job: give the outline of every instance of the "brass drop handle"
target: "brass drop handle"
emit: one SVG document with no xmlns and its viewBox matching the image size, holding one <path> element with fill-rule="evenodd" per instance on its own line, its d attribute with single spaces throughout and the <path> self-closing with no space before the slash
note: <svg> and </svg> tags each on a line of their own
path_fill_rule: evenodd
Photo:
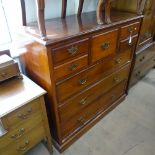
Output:
<svg viewBox="0 0 155 155">
<path fill-rule="evenodd" d="M 141 72 L 139 70 L 136 74 L 136 77 L 140 76 Z"/>
<path fill-rule="evenodd" d="M 22 146 L 17 147 L 16 150 L 19 151 L 25 151 L 26 150 L 28 145 L 29 145 L 29 141 L 28 140 L 24 142 L 26 143 Z"/>
<path fill-rule="evenodd" d="M 83 78 L 79 80 L 79 83 L 82 85 L 86 84 L 87 80 L 87 78 Z"/>
<path fill-rule="evenodd" d="M 122 60 L 121 58 L 118 58 L 114 61 L 118 64 L 120 64 Z"/>
<path fill-rule="evenodd" d="M 78 47 L 77 46 L 73 47 L 72 45 L 72 47 L 68 49 L 69 54 L 74 55 L 78 52 Z"/>
<path fill-rule="evenodd" d="M 115 80 L 113 81 L 117 83 L 120 82 L 120 78 L 118 77 L 116 77 L 112 80 Z"/>
<path fill-rule="evenodd" d="M 82 99 L 81 98 L 80 103 L 81 105 L 85 105 L 87 102 L 87 97 L 86 97 Z"/>
<path fill-rule="evenodd" d="M 78 65 L 79 64 L 73 64 L 68 68 L 72 71 L 75 71 L 77 69 Z"/>
<path fill-rule="evenodd" d="M 110 42 L 106 42 L 102 44 L 101 46 L 102 50 L 103 48 L 104 50 L 109 48 L 110 46 Z"/>
<path fill-rule="evenodd" d="M 21 119 L 27 119 L 32 112 L 32 108 L 31 108 L 27 110 L 27 113 L 23 114 L 18 114 L 18 116 L 17 117 Z"/>
<path fill-rule="evenodd" d="M 25 130 L 26 129 L 23 128 L 19 129 L 19 132 L 20 133 L 11 135 L 11 138 L 15 140 L 19 138 L 24 134 Z"/>
<path fill-rule="evenodd" d="M 82 116 L 78 119 L 78 123 L 79 122 L 83 124 L 85 122 L 85 118 Z"/>
</svg>

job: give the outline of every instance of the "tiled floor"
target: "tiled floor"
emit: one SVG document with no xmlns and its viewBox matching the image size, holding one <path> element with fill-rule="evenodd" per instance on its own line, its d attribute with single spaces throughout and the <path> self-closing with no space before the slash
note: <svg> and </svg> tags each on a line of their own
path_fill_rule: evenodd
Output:
<svg viewBox="0 0 155 155">
<path fill-rule="evenodd" d="M 76 142 L 67 150 L 62 155 L 155 155 L 155 70 L 152 70 L 146 77 L 130 90 L 129 94 L 124 102 L 122 103 L 115 109 L 105 117 L 97 124 Z M 26 155 L 49 155 L 49 154 L 45 147 L 41 144 L 38 145 Z M 59 155 L 59 153 L 54 149 L 53 155 Z"/>
</svg>

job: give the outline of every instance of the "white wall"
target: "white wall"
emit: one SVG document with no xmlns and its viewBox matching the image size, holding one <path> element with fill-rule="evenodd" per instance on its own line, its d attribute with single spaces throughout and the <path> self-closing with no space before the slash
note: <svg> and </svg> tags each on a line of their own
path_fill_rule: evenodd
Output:
<svg viewBox="0 0 155 155">
<path fill-rule="evenodd" d="M 61 15 L 61 6 L 62 0 L 45 0 L 45 18 L 47 19 L 51 18 L 60 17 Z M 35 0 L 25 0 L 26 2 L 27 19 L 28 22 L 35 21 L 36 19 L 36 15 Z M 76 14 L 77 12 L 78 4 L 79 0 L 68 0 L 67 9 L 67 15 Z M 82 11 L 87 12 L 92 11 L 96 9 L 97 1 L 98 0 L 85 0 L 84 5 L 84 10 Z"/>
</svg>

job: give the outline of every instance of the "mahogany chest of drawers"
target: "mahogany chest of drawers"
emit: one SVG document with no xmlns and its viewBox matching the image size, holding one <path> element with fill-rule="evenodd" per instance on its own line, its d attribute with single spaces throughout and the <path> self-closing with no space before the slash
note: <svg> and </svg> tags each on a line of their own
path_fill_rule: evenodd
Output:
<svg viewBox="0 0 155 155">
<path fill-rule="evenodd" d="M 21 55 L 21 60 L 25 67 L 27 73 L 31 78 L 45 89 L 48 93 L 46 100 L 46 105 L 48 112 L 48 117 L 51 125 L 51 129 L 53 136 L 54 145 L 58 148 L 59 151 L 63 151 L 85 132 L 118 104 L 125 98 L 134 50 L 136 46 L 140 28 L 143 16 L 138 16 L 134 14 L 130 14 L 121 12 L 114 12 L 112 15 L 112 24 L 106 25 L 98 25 L 95 12 L 85 13 L 79 19 L 75 16 L 69 16 L 64 19 L 56 19 L 48 22 L 47 31 L 48 40 L 44 41 L 38 38 L 36 34 L 30 34 L 27 29 L 25 29 L 30 35 L 34 37 L 35 41 L 30 41 L 24 45 L 25 53 Z M 37 30 L 34 24 L 31 29 Z"/>
<path fill-rule="evenodd" d="M 0 155 L 21 155 L 25 154 L 28 150 L 32 149 L 35 145 L 43 141 L 48 144 L 47 145 L 49 150 L 52 151 L 52 143 L 51 138 L 46 111 L 43 94 L 47 93 L 41 88 L 25 76 L 23 76 L 23 80 L 15 79 L 8 80 L 8 81 L 0 84 Z"/>
</svg>

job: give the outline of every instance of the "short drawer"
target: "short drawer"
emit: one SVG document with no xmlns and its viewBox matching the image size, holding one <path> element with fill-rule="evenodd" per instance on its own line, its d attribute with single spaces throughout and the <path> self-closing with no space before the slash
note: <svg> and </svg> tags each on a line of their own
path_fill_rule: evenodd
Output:
<svg viewBox="0 0 155 155">
<path fill-rule="evenodd" d="M 121 83 L 109 91 L 105 94 L 101 96 L 95 100 L 94 99 L 93 103 L 86 108 L 82 110 L 77 114 L 73 117 L 67 122 L 61 125 L 62 127 L 62 134 L 63 138 L 67 138 L 66 137 L 77 132 L 88 123 L 93 119 L 94 119 L 95 115 L 97 116 L 98 112 L 108 107 L 109 106 L 120 97 L 121 97 L 121 95 L 125 94 L 125 91 L 126 81 L 122 81 Z"/>
<path fill-rule="evenodd" d="M 99 63 L 88 69 L 84 71 L 83 71 L 76 75 L 70 78 L 56 84 L 56 88 L 59 102 L 60 105 L 63 101 L 76 93 L 81 91 L 89 85 L 94 83 L 103 78 L 108 74 L 118 67 L 120 67 L 124 64 L 129 62 L 131 57 L 131 50 L 127 50 L 126 52 L 119 53 L 119 54 L 111 58 L 106 60 L 101 63 Z"/>
<path fill-rule="evenodd" d="M 14 125 L 18 125 L 17 124 L 22 122 L 23 123 L 31 119 L 33 119 L 34 114 L 40 111 L 41 110 L 40 105 L 40 101 L 41 100 L 37 99 L 24 106 L 18 109 L 11 113 L 6 116 L 5 115 L 5 119 L 7 122 L 6 121 L 8 128 L 10 128 L 14 126 Z"/>
<path fill-rule="evenodd" d="M 94 62 L 101 59 L 113 54 L 116 52 L 117 45 L 118 33 L 118 29 L 116 29 L 105 33 L 93 36 L 92 40 L 91 55 L 92 56 L 91 58 L 92 60 L 90 61 Z"/>
<path fill-rule="evenodd" d="M 125 50 L 129 49 L 133 50 L 136 45 L 138 37 L 137 35 L 135 36 L 133 36 L 132 39 L 131 44 L 129 43 L 129 39 L 127 39 L 120 41 L 119 51 L 122 52 L 127 51 Z"/>
<path fill-rule="evenodd" d="M 20 71 L 19 72 L 18 64 L 16 63 L 12 64 L 14 65 L 10 65 L 3 68 L 0 68 L 0 82 L 10 78 L 14 76 L 15 76 L 19 75 Z"/>
<path fill-rule="evenodd" d="M 89 39 L 88 38 L 75 42 L 71 43 L 57 48 L 52 49 L 52 55 L 54 64 L 60 64 L 64 62 L 72 59 L 82 54 L 88 54 L 89 46 L 88 48 L 89 44 Z"/>
<path fill-rule="evenodd" d="M 59 110 L 60 116 L 60 120 L 61 118 L 62 123 L 64 123 L 71 118 L 76 114 L 89 106 L 95 100 L 100 96 L 108 91 L 119 83 L 123 80 L 126 79 L 127 81 L 128 69 L 127 71 L 126 68 L 121 71 L 118 71 L 115 73 L 100 81 L 94 85 L 90 87 L 84 91 L 83 91 L 79 93 L 81 94 L 77 95 L 66 102 L 65 101 L 64 105 L 60 106 Z"/>
<path fill-rule="evenodd" d="M 73 73 L 84 67 L 88 65 L 88 55 L 84 55 L 84 56 L 78 58 L 72 61 L 66 63 L 62 65 L 60 65 L 54 68 L 55 78 L 56 80 L 65 76 Z"/>
<path fill-rule="evenodd" d="M 27 133 L 36 127 L 37 125 L 42 123 L 42 118 L 41 113 L 39 114 L 35 114 L 32 119 L 31 119 L 28 121 L 24 123 L 20 123 L 20 125 L 16 125 L 15 123 L 15 128 L 14 128 L 10 130 L 8 128 L 8 132 L 4 135 L 1 137 L 0 138 L 0 150 L 5 147 L 11 143 L 15 143 L 20 139 L 27 135 Z"/>
<path fill-rule="evenodd" d="M 0 154 L 3 155 L 23 155 L 25 153 L 37 144 L 45 137 L 44 130 L 43 126 L 40 124 L 37 126 L 25 136 L 21 139 L 20 139 L 16 142 L 11 143 L 7 146 L 2 149 L 0 149 Z"/>
<path fill-rule="evenodd" d="M 124 25 L 121 29 L 121 33 L 120 40 L 123 40 L 129 38 L 130 35 L 134 36 L 134 35 L 138 34 L 140 27 L 140 22 L 135 22 L 137 23 L 133 23 L 129 25 L 125 26 Z"/>
</svg>

